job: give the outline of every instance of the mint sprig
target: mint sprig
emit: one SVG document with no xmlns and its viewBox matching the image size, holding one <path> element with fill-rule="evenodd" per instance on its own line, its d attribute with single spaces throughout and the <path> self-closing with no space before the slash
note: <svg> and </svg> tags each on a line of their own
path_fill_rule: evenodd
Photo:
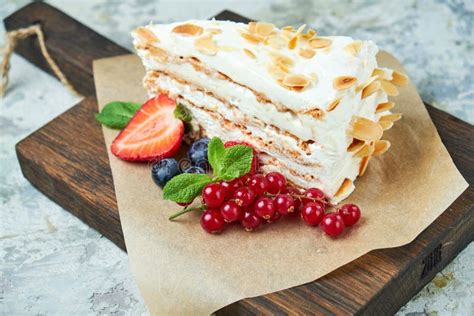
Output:
<svg viewBox="0 0 474 316">
<path fill-rule="evenodd" d="M 117 129 L 123 129 L 127 125 L 129 121 L 138 110 L 142 106 L 138 103 L 117 101 L 113 101 L 105 105 L 101 112 L 95 115 L 96 120 L 102 124 L 110 128 Z"/>
<path fill-rule="evenodd" d="M 190 203 L 199 195 L 206 184 L 214 182 L 225 181 L 229 181 L 242 176 L 246 174 L 250 171 L 253 157 L 253 149 L 244 145 L 235 145 L 226 149 L 221 139 L 215 137 L 210 140 L 208 147 L 208 159 L 213 171 L 212 177 L 206 174 L 181 174 L 171 179 L 165 186 L 163 192 L 163 196 L 165 200 L 170 200 L 179 203 Z"/>
</svg>

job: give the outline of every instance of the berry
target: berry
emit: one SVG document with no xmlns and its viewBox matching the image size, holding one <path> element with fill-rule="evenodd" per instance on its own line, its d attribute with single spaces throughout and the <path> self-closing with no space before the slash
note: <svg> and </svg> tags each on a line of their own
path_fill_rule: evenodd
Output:
<svg viewBox="0 0 474 316">
<path fill-rule="evenodd" d="M 284 190 L 286 186 L 286 179 L 281 173 L 277 172 L 271 172 L 266 175 L 266 178 L 268 182 L 268 192 L 272 194 L 277 194 L 280 192 L 284 191 Z"/>
<path fill-rule="evenodd" d="M 203 188 L 202 193 L 202 197 L 204 202 L 208 207 L 212 208 L 216 208 L 221 206 L 224 201 L 225 197 L 225 191 L 223 187 L 222 187 L 220 183 L 210 183 L 212 184 L 208 184 Z"/>
<path fill-rule="evenodd" d="M 345 204 L 340 208 L 338 209 L 338 213 L 342 218 L 344 222 L 345 226 L 352 226 L 357 223 L 361 216 L 360 208 L 357 205 L 353 204 Z"/>
<path fill-rule="evenodd" d="M 191 166 L 184 170 L 184 173 L 199 174 L 204 174 L 206 173 L 204 169 L 200 167 L 195 166 Z"/>
<path fill-rule="evenodd" d="M 324 216 L 324 205 L 320 202 L 309 202 L 305 204 L 304 205 L 301 212 L 301 216 L 306 223 L 311 226 L 313 226 L 317 225 L 323 220 Z"/>
<path fill-rule="evenodd" d="M 233 197 L 235 201 L 239 206 L 246 207 L 250 205 L 251 205 L 255 198 L 255 194 L 254 193 L 250 188 L 246 187 L 239 187 L 234 193 Z"/>
<path fill-rule="evenodd" d="M 239 179 L 235 179 L 228 182 L 222 182 L 221 185 L 226 191 L 226 199 L 232 199 L 235 192 L 238 188 L 242 187 L 243 185 L 242 181 Z"/>
<path fill-rule="evenodd" d="M 180 173 L 179 166 L 178 168 L 178 163 L 175 159 L 171 158 L 167 158 L 159 161 L 153 164 L 151 171 L 152 177 L 155 183 L 161 187 L 164 187 L 169 180 Z"/>
<path fill-rule="evenodd" d="M 294 212 L 295 208 L 295 204 L 294 200 L 292 196 L 288 194 L 280 194 L 275 197 L 274 201 L 277 211 L 283 215 Z"/>
<path fill-rule="evenodd" d="M 302 198 L 302 203 L 305 204 L 309 202 L 313 202 L 317 199 L 321 200 L 325 200 L 325 197 L 324 192 L 317 188 L 309 188 L 304 192 L 304 196 L 306 196 Z"/>
<path fill-rule="evenodd" d="M 255 202 L 253 206 L 253 209 L 256 215 L 264 219 L 269 219 L 273 216 L 276 211 L 276 208 L 274 204 L 272 199 L 267 197 L 259 197 Z"/>
<path fill-rule="evenodd" d="M 253 152 L 253 156 L 251 168 L 249 172 L 250 175 L 252 175 L 258 172 L 259 166 L 259 164 L 256 150 L 250 145 L 248 143 L 241 141 L 228 141 L 224 143 L 224 147 L 226 148 L 231 147 L 237 145 L 243 145 L 252 148 Z"/>
<path fill-rule="evenodd" d="M 248 174 L 245 175 L 239 178 L 238 178 L 243 184 L 244 185 L 248 185 L 249 182 L 252 176 L 249 172 Z"/>
<path fill-rule="evenodd" d="M 226 222 L 242 221 L 244 214 L 239 206 L 233 201 L 227 201 L 221 206 L 220 210 L 223 217 Z"/>
<path fill-rule="evenodd" d="M 221 232 L 225 226 L 225 222 L 223 217 L 219 211 L 217 210 L 212 209 L 208 209 L 202 213 L 200 220 L 200 223 L 203 229 L 209 233 L 213 233 L 212 234 Z"/>
<path fill-rule="evenodd" d="M 269 219 L 266 221 L 269 223 L 273 223 L 278 221 L 282 216 L 282 214 L 278 212 L 275 212 L 273 216 Z"/>
<path fill-rule="evenodd" d="M 301 193 L 297 188 L 288 186 L 285 191 L 287 191 L 283 193 L 286 193 L 293 197 L 295 209 L 295 211 L 298 211 L 300 208 L 302 204 L 301 198 L 297 196 L 302 194 Z"/>
<path fill-rule="evenodd" d="M 194 142 L 191 146 L 188 152 L 188 157 L 194 166 L 198 166 L 206 170 L 207 170 L 209 166 L 208 159 L 208 148 L 209 138 L 204 137 Z"/>
<path fill-rule="evenodd" d="M 161 93 L 160 95 L 145 102 L 131 119 L 127 125 L 114 140 L 111 146 L 111 150 L 114 155 L 121 159 L 129 161 L 149 161 L 171 157 L 180 147 L 184 131 L 184 123 L 173 115 L 176 107 L 176 101 Z"/>
<path fill-rule="evenodd" d="M 335 237 L 339 236 L 343 231 L 345 227 L 344 220 L 343 222 L 342 216 L 336 213 L 328 213 L 323 219 L 321 222 L 320 226 L 321 228 L 328 236 Z"/>
<path fill-rule="evenodd" d="M 251 231 L 257 228 L 261 225 L 262 221 L 261 218 L 260 218 L 253 213 L 248 211 L 244 213 L 244 216 L 242 220 L 241 219 L 241 224 L 244 228 L 247 231 Z"/>
<path fill-rule="evenodd" d="M 262 175 L 260 174 L 256 174 L 251 177 L 249 182 L 248 185 L 251 190 L 257 195 L 260 195 L 266 192 L 268 188 L 268 183 L 267 179 Z"/>
</svg>

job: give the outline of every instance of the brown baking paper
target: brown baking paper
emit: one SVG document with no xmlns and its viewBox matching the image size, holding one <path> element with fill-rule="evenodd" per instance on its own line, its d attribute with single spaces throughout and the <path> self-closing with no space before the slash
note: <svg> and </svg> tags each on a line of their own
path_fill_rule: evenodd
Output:
<svg viewBox="0 0 474 316">
<path fill-rule="evenodd" d="M 393 144 L 388 152 L 371 160 L 367 173 L 356 182 L 357 190 L 345 201 L 359 204 L 363 214 L 361 222 L 346 232 L 341 239 L 333 240 L 323 235 L 319 229 L 305 225 L 301 220 L 285 218 L 250 234 L 236 225 L 219 235 L 206 234 L 199 225 L 199 214 L 186 214 L 173 223 L 167 217 L 180 209 L 175 203 L 163 201 L 161 190 L 152 182 L 148 164 L 127 163 L 118 159 L 109 152 L 109 156 L 123 231 L 133 273 L 150 312 L 155 315 L 174 314 L 209 314 L 226 305 L 244 298 L 257 296 L 310 282 L 374 249 L 396 247 L 409 243 L 431 223 L 467 188 L 467 184 L 456 168 L 441 140 L 414 86 L 411 84 L 400 89 L 400 95 L 394 98 L 397 112 L 403 112 L 403 119 L 383 135 Z M 94 74 L 99 106 L 115 100 L 143 102 L 147 97 L 142 85 L 144 70 L 138 58 L 132 55 L 94 61 Z M 403 71 L 399 62 L 386 52 L 378 55 L 379 65 Z M 117 132 L 104 127 L 103 131 L 108 149 Z"/>
</svg>

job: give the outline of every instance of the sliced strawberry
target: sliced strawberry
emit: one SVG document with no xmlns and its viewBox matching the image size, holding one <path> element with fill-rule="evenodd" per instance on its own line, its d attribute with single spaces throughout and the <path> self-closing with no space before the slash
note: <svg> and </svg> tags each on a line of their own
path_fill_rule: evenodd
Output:
<svg viewBox="0 0 474 316">
<path fill-rule="evenodd" d="M 259 168 L 259 163 L 258 159 L 257 152 L 251 145 L 243 141 L 228 141 L 224 143 L 224 147 L 226 148 L 231 147 L 237 145 L 243 145 L 252 148 L 253 152 L 253 156 L 252 165 L 250 171 L 247 175 L 252 175 L 258 172 Z"/>
<path fill-rule="evenodd" d="M 184 125 L 182 121 L 176 118 L 173 113 L 176 107 L 176 102 L 167 96 L 162 94 L 145 102 L 113 142 L 111 146 L 112 153 L 123 160 L 134 161 L 147 161 L 166 158 L 172 156 L 180 147 L 184 131 Z"/>
</svg>

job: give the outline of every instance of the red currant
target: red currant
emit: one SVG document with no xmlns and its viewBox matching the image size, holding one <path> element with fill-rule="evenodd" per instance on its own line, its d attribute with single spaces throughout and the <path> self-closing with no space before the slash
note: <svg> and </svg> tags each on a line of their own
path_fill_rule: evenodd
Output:
<svg viewBox="0 0 474 316">
<path fill-rule="evenodd" d="M 251 231 L 257 228 L 261 225 L 262 221 L 261 218 L 260 218 L 253 213 L 248 211 L 244 213 L 244 217 L 241 222 L 241 224 L 245 229 L 247 231 Z"/>
<path fill-rule="evenodd" d="M 302 205 L 301 198 L 298 196 L 302 194 L 301 193 L 297 188 L 288 186 L 290 187 L 286 187 L 284 194 L 285 193 L 286 193 L 293 197 L 295 206 L 295 211 L 298 211 Z"/>
<path fill-rule="evenodd" d="M 284 191 L 284 190 L 286 186 L 286 178 L 281 173 L 277 172 L 271 172 L 266 175 L 266 178 L 268 182 L 268 192 L 272 194 L 277 194 L 280 192 Z"/>
<path fill-rule="evenodd" d="M 239 221 L 243 219 L 243 215 L 244 215 L 240 207 L 233 201 L 226 201 L 221 207 L 221 213 L 223 217 L 226 222 L 230 222 Z"/>
<path fill-rule="evenodd" d="M 239 187 L 243 186 L 243 182 L 239 179 L 235 179 L 228 182 L 222 182 L 221 185 L 225 190 L 226 192 L 226 199 L 230 199 L 232 198 L 234 193 Z"/>
<path fill-rule="evenodd" d="M 311 226 L 314 226 L 319 224 L 324 217 L 324 205 L 320 202 L 309 202 L 305 204 L 304 205 L 301 212 L 301 216 L 306 223 Z"/>
<path fill-rule="evenodd" d="M 259 197 L 255 202 L 253 208 L 254 211 L 256 215 L 264 219 L 269 219 L 273 216 L 276 211 L 276 209 L 272 199 L 267 197 Z"/>
<path fill-rule="evenodd" d="M 225 222 L 223 217 L 219 211 L 214 209 L 209 209 L 202 213 L 200 220 L 200 223 L 203 229 L 209 233 L 213 233 L 212 234 L 221 232 L 225 226 Z"/>
<path fill-rule="evenodd" d="M 269 223 L 273 223 L 279 220 L 282 216 L 283 215 L 278 212 L 275 212 L 273 216 L 269 219 L 266 221 Z"/>
<path fill-rule="evenodd" d="M 302 203 L 305 204 L 309 202 L 313 202 L 319 200 L 325 200 L 325 196 L 324 192 L 317 188 L 309 188 L 304 192 L 304 196 L 302 199 Z"/>
<path fill-rule="evenodd" d="M 244 185 L 248 185 L 249 182 L 252 176 L 249 172 L 248 174 L 245 175 L 239 178 L 238 178 L 243 184 Z"/>
<path fill-rule="evenodd" d="M 335 237 L 339 236 L 343 231 L 345 227 L 344 220 L 343 222 L 342 216 L 336 213 L 330 213 L 325 216 L 321 222 L 320 226 L 322 229 L 328 236 Z"/>
<path fill-rule="evenodd" d="M 221 185 L 220 183 L 210 183 L 212 184 L 208 184 L 203 188 L 202 193 L 202 195 L 204 202 L 208 207 L 212 208 L 216 208 L 220 206 L 223 202 L 226 196 L 226 194 L 225 190 Z"/>
<path fill-rule="evenodd" d="M 338 211 L 344 222 L 345 226 L 352 226 L 357 223 L 361 216 L 360 208 L 357 205 L 353 204 L 346 204 L 339 208 Z"/>
<path fill-rule="evenodd" d="M 295 208 L 295 202 L 292 196 L 288 194 L 280 194 L 275 197 L 274 202 L 276 206 L 277 211 L 283 215 L 294 212 Z"/>
<path fill-rule="evenodd" d="M 242 187 L 240 188 L 239 188 L 235 191 L 233 196 L 235 201 L 239 206 L 244 207 L 251 205 L 255 198 L 255 194 L 254 193 L 250 188 L 246 187 Z"/>
<path fill-rule="evenodd" d="M 251 177 L 248 185 L 251 190 L 257 195 L 260 195 L 266 192 L 268 188 L 268 182 L 264 175 L 258 174 L 256 174 Z"/>
</svg>

